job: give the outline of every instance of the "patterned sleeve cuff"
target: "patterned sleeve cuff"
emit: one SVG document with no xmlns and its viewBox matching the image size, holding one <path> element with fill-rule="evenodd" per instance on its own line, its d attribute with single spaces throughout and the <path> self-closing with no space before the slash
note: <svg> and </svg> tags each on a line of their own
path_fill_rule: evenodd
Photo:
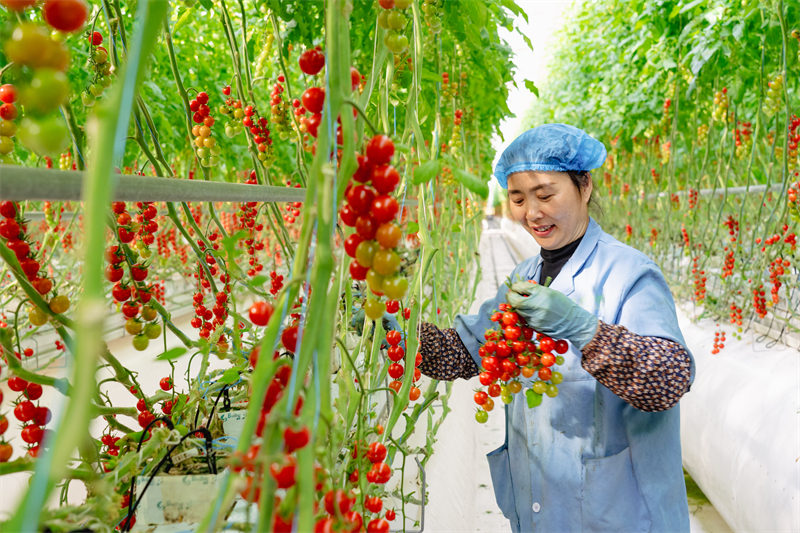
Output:
<svg viewBox="0 0 800 533">
<path fill-rule="evenodd" d="M 432 324 L 424 322 L 420 325 L 419 343 L 422 360 L 419 366 L 420 371 L 427 376 L 439 380 L 452 381 L 459 378 L 468 379 L 479 374 L 479 369 L 468 351 L 461 341 L 455 329 L 451 328 L 441 330 Z"/>
<path fill-rule="evenodd" d="M 648 412 L 664 411 L 675 406 L 688 389 L 690 380 L 691 362 L 688 352 L 679 344 L 663 338 L 638 336 L 622 326 L 607 324 L 601 321 L 594 338 L 583 349 L 582 367 L 612 392 L 637 409 Z"/>
</svg>

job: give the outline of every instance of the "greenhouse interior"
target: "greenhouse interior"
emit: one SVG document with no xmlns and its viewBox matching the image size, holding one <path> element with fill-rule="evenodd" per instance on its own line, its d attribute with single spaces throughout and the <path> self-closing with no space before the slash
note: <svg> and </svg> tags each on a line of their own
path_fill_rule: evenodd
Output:
<svg viewBox="0 0 800 533">
<path fill-rule="evenodd" d="M 0 0 L 0 532 L 368 532 L 702 533 L 800 532 L 800 160 L 800 0 Z"/>
</svg>

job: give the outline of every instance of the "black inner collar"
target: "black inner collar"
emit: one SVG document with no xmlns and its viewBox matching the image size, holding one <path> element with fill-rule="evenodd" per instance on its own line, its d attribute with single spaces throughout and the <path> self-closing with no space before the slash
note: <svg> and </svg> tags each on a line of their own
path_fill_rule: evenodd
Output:
<svg viewBox="0 0 800 533">
<path fill-rule="evenodd" d="M 572 256 L 582 240 L 583 235 L 576 240 L 561 248 L 553 250 L 548 250 L 542 249 L 540 254 L 543 260 L 542 271 L 540 278 L 540 283 L 545 284 L 548 277 L 550 277 L 552 282 L 558 275 L 563 267 Z"/>
</svg>

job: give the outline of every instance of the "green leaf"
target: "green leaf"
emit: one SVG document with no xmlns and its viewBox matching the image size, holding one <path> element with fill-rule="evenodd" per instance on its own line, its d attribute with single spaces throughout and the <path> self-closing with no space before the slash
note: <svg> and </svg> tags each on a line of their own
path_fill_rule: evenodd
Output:
<svg viewBox="0 0 800 533">
<path fill-rule="evenodd" d="M 525 79 L 524 83 L 526 88 L 531 92 L 537 97 L 539 97 L 539 91 L 537 87 L 535 85 L 533 81 Z"/>
<path fill-rule="evenodd" d="M 414 171 L 412 183 L 416 185 L 420 185 L 428 182 L 438 174 L 440 170 L 440 160 L 431 160 L 417 167 Z"/>
<path fill-rule="evenodd" d="M 523 34 L 521 34 L 523 38 L 523 39 L 531 51 L 535 50 L 534 49 L 534 48 L 531 41 L 527 35 Z"/>
<path fill-rule="evenodd" d="M 181 16 L 177 22 L 172 30 L 172 35 L 176 34 L 179 29 L 188 22 L 194 18 L 195 7 L 193 6 L 185 11 Z"/>
<path fill-rule="evenodd" d="M 477 177 L 470 173 L 453 166 L 452 170 L 454 178 L 468 189 L 484 199 L 488 199 L 489 190 L 487 182 L 482 181 Z"/>
<path fill-rule="evenodd" d="M 451 231 L 455 233 L 459 233 L 461 232 L 461 228 L 460 224 L 453 224 L 451 228 Z"/>
<path fill-rule="evenodd" d="M 419 224 L 416 222 L 412 221 L 407 224 L 406 231 L 407 233 L 411 234 L 415 233 L 419 231 Z"/>
<path fill-rule="evenodd" d="M 210 12 L 213 12 L 213 4 L 211 0 L 199 0 L 199 4 L 204 7 L 204 8 Z"/>
<path fill-rule="evenodd" d="M 225 371 L 220 378 L 216 381 L 221 384 L 230 384 L 236 382 L 239 378 L 239 373 L 235 368 L 230 368 Z"/>
<path fill-rule="evenodd" d="M 259 275 L 249 280 L 248 285 L 252 287 L 260 287 L 266 283 L 270 279 L 269 276 L 263 275 Z"/>
<path fill-rule="evenodd" d="M 181 356 L 187 352 L 187 347 L 179 347 L 173 348 L 157 356 L 156 360 L 169 360 L 176 359 Z"/>
</svg>

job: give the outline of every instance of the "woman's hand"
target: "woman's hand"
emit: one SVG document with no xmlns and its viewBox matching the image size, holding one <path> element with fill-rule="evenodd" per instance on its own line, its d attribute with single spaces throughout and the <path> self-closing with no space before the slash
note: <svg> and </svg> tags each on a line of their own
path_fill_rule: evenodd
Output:
<svg viewBox="0 0 800 533">
<path fill-rule="evenodd" d="M 512 284 L 506 296 L 507 300 L 526 321 L 528 325 L 536 331 L 554 338 L 569 340 L 578 350 L 582 350 L 593 338 L 597 330 L 599 322 L 596 316 L 575 304 L 566 296 L 556 290 L 526 281 L 520 281 Z"/>
</svg>

